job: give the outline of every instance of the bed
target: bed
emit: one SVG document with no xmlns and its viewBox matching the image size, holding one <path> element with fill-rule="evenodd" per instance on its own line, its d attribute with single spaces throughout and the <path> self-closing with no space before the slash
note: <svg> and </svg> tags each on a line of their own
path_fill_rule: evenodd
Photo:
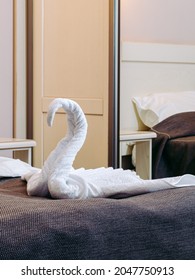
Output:
<svg viewBox="0 0 195 280">
<path fill-rule="evenodd" d="M 194 125 L 195 121 L 195 111 L 194 107 L 195 101 L 195 47 L 191 45 L 134 43 L 128 42 L 122 42 L 121 77 L 121 93 L 120 104 L 121 117 L 120 124 L 121 130 L 153 130 L 158 136 L 153 139 L 152 160 L 152 178 L 158 178 L 176 176 L 188 173 L 195 174 L 195 129 Z"/>
<path fill-rule="evenodd" d="M 18 178 L 1 178 L 0 185 L 0 260 L 26 260 L 30 259 L 43 260 L 60 260 L 64 259 L 73 260 L 97 259 L 106 260 L 142 260 L 163 259 L 167 260 L 180 259 L 184 260 L 195 259 L 195 187 L 190 187 L 160 191 L 137 196 L 116 198 L 98 198 L 82 200 L 74 199 L 66 199 L 58 200 L 47 197 L 42 198 L 28 196 L 26 190 L 26 182 Z"/>
<path fill-rule="evenodd" d="M 195 113 L 194 109 L 195 99 L 195 91 L 190 91 L 188 92 L 178 92 L 170 93 L 172 92 L 152 94 L 142 97 L 137 97 L 133 98 L 140 118 L 147 127 L 152 131 L 156 133 L 156 137 L 152 140 L 152 179 L 179 176 L 185 174 L 195 174 Z"/>
<path fill-rule="evenodd" d="M 0 259 L 4 260 L 8 259 L 65 260 L 110 260 L 186 260 L 195 259 L 195 185 L 178 188 L 165 189 L 152 192 L 132 194 L 121 193 L 115 196 L 83 199 L 55 199 L 48 195 L 43 197 L 27 195 L 27 182 L 19 178 L 7 178 L 1 177 L 0 182 Z M 159 84 L 164 85 L 164 91 L 168 90 L 166 86 L 174 85 L 178 81 L 177 86 L 182 90 L 189 90 L 187 81 L 191 81 L 189 87 L 195 86 L 194 73 L 194 64 L 185 59 L 186 63 L 182 62 L 178 64 L 172 59 L 171 66 L 166 63 L 167 59 L 159 64 L 159 53 L 151 50 L 152 46 L 144 45 L 146 57 L 134 57 L 138 54 L 143 53 L 143 46 L 137 46 L 127 44 L 127 50 L 131 49 L 130 54 L 134 56 L 129 58 L 129 51 L 124 55 L 121 70 L 122 77 L 128 81 L 125 87 L 121 82 L 121 88 L 129 91 L 130 95 L 125 95 L 125 99 L 120 104 L 125 107 L 121 111 L 125 118 L 121 117 L 121 129 L 147 129 L 140 121 L 136 114 L 131 101 L 132 97 L 139 93 L 143 96 L 149 89 L 157 92 Z M 161 59 L 166 47 L 161 45 Z M 151 54 L 157 56 L 152 61 Z M 171 46 L 171 53 L 175 53 L 173 47 Z M 182 81 L 181 77 L 189 77 Z M 121 91 L 121 97 L 125 94 Z M 129 77 L 133 78 L 134 84 Z M 127 118 L 129 111 L 131 115 Z M 113 188 L 117 188 L 117 184 Z"/>
</svg>

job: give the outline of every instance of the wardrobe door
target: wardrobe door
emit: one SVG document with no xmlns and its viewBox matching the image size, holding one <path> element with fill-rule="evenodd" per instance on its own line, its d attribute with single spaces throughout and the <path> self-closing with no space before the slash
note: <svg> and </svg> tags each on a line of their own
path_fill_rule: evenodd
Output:
<svg viewBox="0 0 195 280">
<path fill-rule="evenodd" d="M 94 168 L 108 165 L 108 106 L 109 72 L 109 0 L 34 0 L 33 4 L 34 38 L 34 58 L 33 63 L 34 67 L 33 100 L 33 136 L 37 143 L 37 147 L 35 148 L 33 161 L 35 166 L 40 167 L 51 151 L 60 139 L 66 135 L 66 115 L 62 110 L 56 114 L 52 129 L 48 127 L 46 121 L 48 106 L 51 101 L 55 98 L 69 98 L 77 102 L 82 108 L 86 116 L 88 123 L 88 132 L 86 140 L 74 163 L 75 168 L 83 167 L 88 168 Z"/>
</svg>

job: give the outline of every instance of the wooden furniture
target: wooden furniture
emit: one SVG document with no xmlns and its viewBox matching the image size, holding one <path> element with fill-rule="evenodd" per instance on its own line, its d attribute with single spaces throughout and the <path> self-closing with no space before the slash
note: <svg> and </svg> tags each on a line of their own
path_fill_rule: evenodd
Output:
<svg viewBox="0 0 195 280">
<path fill-rule="evenodd" d="M 13 151 L 13 154 L 14 158 L 17 158 L 30 164 L 32 164 L 32 148 L 36 146 L 36 142 L 33 140 L 26 139 L 8 138 L 0 138 L 0 150 L 9 150 Z"/>
<path fill-rule="evenodd" d="M 152 177 L 152 138 L 156 138 L 156 133 L 148 131 L 121 131 L 120 136 L 120 167 L 122 167 L 122 156 L 126 155 L 131 153 L 129 146 L 131 146 L 135 145 L 136 147 L 136 172 L 141 178 L 146 179 L 151 179 Z"/>
<path fill-rule="evenodd" d="M 59 140 L 65 136 L 66 132 L 66 117 L 62 110 L 56 113 L 53 127 L 49 128 L 46 122 L 48 106 L 54 98 L 68 98 L 74 100 L 80 105 L 87 117 L 88 125 L 88 131 L 86 140 L 74 163 L 75 168 L 83 167 L 88 168 L 94 168 L 108 165 L 108 128 L 109 68 L 109 0 L 94 0 L 78 1 L 66 1 L 62 0 L 54 1 L 45 1 L 35 0 L 33 3 L 33 19 L 34 23 L 33 28 L 34 43 L 33 47 L 34 51 L 33 64 L 34 70 L 33 85 L 34 89 L 33 96 L 33 132 L 33 137 L 38 144 L 33 153 L 35 167 L 40 167 L 49 154 L 55 147 Z"/>
</svg>

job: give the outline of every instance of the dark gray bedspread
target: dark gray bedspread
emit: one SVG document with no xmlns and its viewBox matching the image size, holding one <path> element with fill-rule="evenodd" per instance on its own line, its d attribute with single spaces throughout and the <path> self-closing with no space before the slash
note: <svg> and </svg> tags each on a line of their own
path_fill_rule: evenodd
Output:
<svg viewBox="0 0 195 280">
<path fill-rule="evenodd" d="M 4 182 L 0 182 L 0 259 L 42 259 L 70 259 L 68 260 L 78 259 L 82 260 L 89 259 L 130 259 L 195 259 L 195 187 L 190 187 L 166 190 L 122 199 L 100 198 L 85 200 L 55 200 L 48 198 L 28 197 L 26 194 L 26 184 L 19 179 L 12 179 Z"/>
</svg>

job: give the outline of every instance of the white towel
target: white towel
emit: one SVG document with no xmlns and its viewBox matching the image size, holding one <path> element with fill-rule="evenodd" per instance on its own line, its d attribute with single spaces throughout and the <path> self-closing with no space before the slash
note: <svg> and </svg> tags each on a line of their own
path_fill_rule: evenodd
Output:
<svg viewBox="0 0 195 280">
<path fill-rule="evenodd" d="M 179 187 L 191 186 L 195 186 L 195 176 L 187 174 L 182 176 L 176 177 L 167 178 L 151 180 L 145 180 L 136 175 L 135 171 L 128 170 L 108 168 L 99 168 L 95 169 L 82 169 L 72 170 L 69 175 L 66 185 L 64 185 L 63 191 L 59 192 L 58 188 L 54 188 L 51 194 L 53 198 L 68 198 L 81 199 L 107 197 L 124 197 L 137 195 L 167 189 Z"/>
<path fill-rule="evenodd" d="M 47 196 L 50 192 L 52 193 L 54 188 L 59 189 L 59 192 L 63 191 L 63 187 L 66 183 L 69 174 L 72 168 L 73 160 L 74 162 L 75 157 L 85 141 L 86 136 L 87 132 L 87 122 L 84 114 L 82 110 L 79 105 L 75 102 L 71 100 L 67 99 L 57 98 L 50 104 L 48 111 L 48 116 L 47 120 L 50 127 L 52 125 L 55 113 L 59 108 L 63 108 L 67 115 L 68 130 L 65 138 L 64 138 L 59 142 L 54 150 L 50 154 L 47 159 L 44 163 L 42 170 L 26 174 L 21 178 L 27 180 L 27 191 L 29 195 L 40 196 Z"/>
<path fill-rule="evenodd" d="M 24 174 L 30 172 L 34 172 L 39 170 L 33 167 L 29 164 L 25 162 L 18 159 L 9 158 L 5 157 L 0 157 L 0 178 L 3 177 L 20 177 Z"/>
<path fill-rule="evenodd" d="M 93 169 L 82 169 L 72 170 L 69 175 L 65 184 L 60 188 L 54 185 L 52 191 L 48 191 L 51 195 L 51 197 L 58 199 L 70 198 L 73 199 L 81 199 L 107 197 L 125 197 L 148 193 L 162 190 L 166 189 L 190 186 L 195 186 L 195 176 L 188 174 L 182 176 L 159 179 L 149 180 L 145 180 L 136 175 L 135 171 L 109 168 L 105 168 L 101 168 Z M 39 176 L 40 171 L 33 176 Z M 27 174 L 25 180 L 29 180 Z M 39 196 L 39 193 L 33 195 Z"/>
<path fill-rule="evenodd" d="M 53 119 L 56 111 L 61 107 L 68 113 L 68 131 L 66 137 L 61 140 L 45 162 L 42 170 L 29 173 L 22 177 L 27 181 L 27 191 L 29 195 L 41 196 L 45 196 L 49 194 L 54 198 L 65 198 L 84 199 L 96 197 L 129 196 L 171 188 L 189 186 L 195 186 L 195 176 L 191 175 L 186 175 L 178 177 L 167 178 L 151 180 L 144 180 L 137 176 L 135 172 L 128 170 L 108 168 L 86 169 L 83 168 L 75 170 L 72 167 L 73 162 L 78 152 L 82 146 L 85 140 L 87 131 L 87 123 L 84 114 L 78 104 L 70 100 L 64 99 L 55 99 L 50 105 L 48 113 L 48 124 L 52 125 Z"/>
</svg>

